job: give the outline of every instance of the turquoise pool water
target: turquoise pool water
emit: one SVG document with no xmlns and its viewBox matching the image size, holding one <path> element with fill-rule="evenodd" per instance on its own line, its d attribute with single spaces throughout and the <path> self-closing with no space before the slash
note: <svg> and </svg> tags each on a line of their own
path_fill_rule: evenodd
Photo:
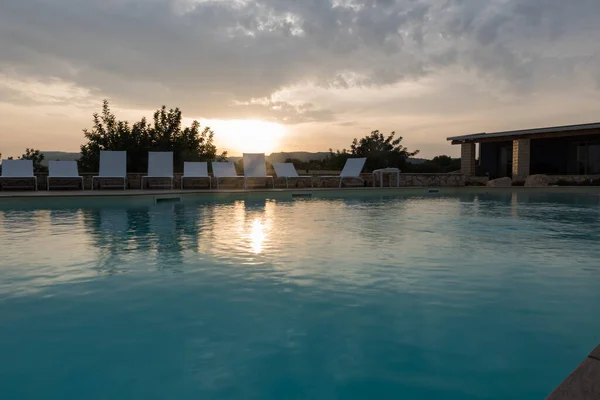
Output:
<svg viewBox="0 0 600 400">
<path fill-rule="evenodd" d="M 449 197 L 411 197 L 238 201 L 208 204 L 198 202 L 122 208 L 117 204 L 104 208 L 0 209 L 0 387 L 2 399 L 385 399 L 543 399 L 600 341 L 600 197 L 596 195 L 546 195 L 508 194 Z"/>
</svg>

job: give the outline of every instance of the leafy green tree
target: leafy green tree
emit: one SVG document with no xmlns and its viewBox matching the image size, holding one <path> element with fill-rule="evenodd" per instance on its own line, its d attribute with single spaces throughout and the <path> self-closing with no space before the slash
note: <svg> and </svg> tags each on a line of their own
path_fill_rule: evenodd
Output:
<svg viewBox="0 0 600 400">
<path fill-rule="evenodd" d="M 235 161 L 234 166 L 238 175 L 243 175 L 244 173 L 244 162 L 243 158 L 240 158 L 236 163 Z"/>
<path fill-rule="evenodd" d="M 222 161 L 227 159 L 227 152 L 217 154 L 217 149 L 214 143 L 214 132 L 208 127 L 201 129 L 198 121 L 193 121 L 191 126 L 182 128 L 182 112 L 177 108 L 167 110 L 166 105 L 154 112 L 152 124 L 144 118 L 132 125 L 125 121 L 119 121 L 111 111 L 107 100 L 104 100 L 101 114 L 95 113 L 93 117 L 93 128 L 82 130 L 88 142 L 80 147 L 82 155 L 79 161 L 81 171 L 97 172 L 99 165 L 99 154 L 101 150 L 127 151 L 128 172 L 147 172 L 148 151 L 172 151 L 174 155 L 174 168 L 177 173 L 183 171 L 183 161 Z"/>
<path fill-rule="evenodd" d="M 334 171 L 341 170 L 350 154 L 346 149 L 341 150 L 343 151 L 337 150 L 335 153 L 330 147 L 329 154 L 321 161 L 320 166 L 322 170 L 329 170 Z"/>
<path fill-rule="evenodd" d="M 28 160 L 32 160 L 34 169 L 36 173 L 42 172 L 41 173 L 47 172 L 47 167 L 43 166 L 42 163 L 44 159 L 44 155 L 39 150 L 31 148 L 26 148 L 25 153 L 18 159 Z"/>
<path fill-rule="evenodd" d="M 395 137 L 395 131 L 386 136 L 378 130 L 374 130 L 368 135 L 360 139 L 355 138 L 352 143 L 349 151 L 345 149 L 334 153 L 330 148 L 330 153 L 323 161 L 323 169 L 339 170 L 343 168 L 347 158 L 352 157 L 366 157 L 365 171 L 370 171 L 381 168 L 394 167 L 402 169 L 406 167 L 408 158 L 418 154 L 418 150 L 414 151 L 410 151 L 401 144 L 403 137 Z"/>
<path fill-rule="evenodd" d="M 310 164 L 312 160 L 307 161 L 303 161 L 299 159 L 292 158 L 288 158 L 283 162 L 288 163 L 292 163 L 296 169 L 304 170 L 308 171 L 310 168 Z"/>
<path fill-rule="evenodd" d="M 441 155 L 433 158 L 431 161 L 432 164 L 439 166 L 440 170 L 445 173 L 457 171 L 461 170 L 461 162 L 460 158 L 453 158 L 449 156 L 445 155 Z"/>
<path fill-rule="evenodd" d="M 354 139 L 350 151 L 351 157 L 366 157 L 367 159 L 365 166 L 366 171 L 370 171 L 381 168 L 394 167 L 402 169 L 405 168 L 407 159 L 419 153 L 418 150 L 411 152 L 401 144 L 402 136 L 395 137 L 395 132 L 391 132 L 391 134 L 387 136 L 377 130 L 368 135 L 360 139 Z"/>
<path fill-rule="evenodd" d="M 452 158 L 446 155 L 435 156 L 432 160 L 426 160 L 425 162 L 418 164 L 407 164 L 407 172 L 422 173 L 447 173 L 457 171 L 459 171 L 461 167 L 459 158 Z"/>
</svg>

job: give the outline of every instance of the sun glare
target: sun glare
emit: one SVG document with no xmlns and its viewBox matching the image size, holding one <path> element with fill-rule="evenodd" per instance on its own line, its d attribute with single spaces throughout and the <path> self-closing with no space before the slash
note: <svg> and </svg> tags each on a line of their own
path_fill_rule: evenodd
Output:
<svg viewBox="0 0 600 400">
<path fill-rule="evenodd" d="M 206 120 L 203 125 L 210 126 L 215 132 L 215 141 L 219 149 L 222 149 L 234 154 L 239 153 L 247 153 L 258 152 L 268 154 L 279 149 L 281 139 L 285 134 L 285 128 L 280 124 L 258 120 Z"/>
<path fill-rule="evenodd" d="M 258 218 L 253 221 L 252 228 L 250 235 L 251 243 L 252 245 L 252 249 L 255 254 L 261 254 L 263 247 L 263 243 L 265 240 L 265 236 L 264 227 L 262 223 L 261 219 Z"/>
</svg>

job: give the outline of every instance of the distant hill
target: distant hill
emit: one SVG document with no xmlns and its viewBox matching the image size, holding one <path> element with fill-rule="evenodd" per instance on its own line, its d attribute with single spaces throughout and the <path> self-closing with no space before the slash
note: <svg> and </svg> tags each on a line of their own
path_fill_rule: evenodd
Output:
<svg viewBox="0 0 600 400">
<path fill-rule="evenodd" d="M 53 161 L 76 161 L 80 158 L 81 154 L 79 153 L 66 152 L 56 151 L 40 151 L 44 155 L 44 159 L 41 165 L 48 166 L 48 161 L 52 160 Z"/>
<path fill-rule="evenodd" d="M 311 152 L 299 151 L 297 152 L 281 152 L 273 153 L 266 157 L 270 163 L 283 162 L 288 158 L 297 159 L 301 161 L 318 160 L 324 159 L 330 152 Z M 79 159 L 81 155 L 80 153 L 55 151 L 42 151 L 44 158 L 43 165 L 47 166 L 49 160 L 68 161 L 75 161 Z M 429 160 L 420 158 L 419 158 L 411 158 L 407 161 L 412 164 L 421 164 Z M 243 157 L 238 156 L 228 157 L 230 161 L 236 162 Z"/>
<path fill-rule="evenodd" d="M 418 164 L 422 164 L 429 160 L 428 159 L 418 158 L 409 158 L 407 161 L 408 163 L 418 165 Z"/>
<path fill-rule="evenodd" d="M 321 160 L 328 156 L 330 152 L 319 152 L 313 153 L 312 152 L 300 152 L 283 152 L 273 153 L 266 158 L 272 163 L 277 162 L 285 162 L 287 158 L 297 159 L 301 161 L 317 160 Z"/>
<path fill-rule="evenodd" d="M 301 152 L 282 152 L 272 153 L 266 156 L 267 161 L 271 163 L 278 162 L 285 162 L 286 159 L 290 158 L 294 159 L 298 159 L 302 161 L 307 161 L 315 159 L 321 160 L 325 158 L 330 152 L 317 152 L 313 153 L 300 151 Z M 228 156 L 229 161 L 237 162 L 244 157 L 238 156 Z"/>
<path fill-rule="evenodd" d="M 278 162 L 285 162 L 287 158 L 297 159 L 301 161 L 317 160 L 321 160 L 328 156 L 330 152 L 306 152 L 300 151 L 298 152 L 283 152 L 273 153 L 265 158 L 271 163 Z M 412 164 L 421 164 L 429 160 L 420 158 L 419 158 L 411 158 L 407 161 Z M 235 156 L 233 157 L 228 157 L 230 161 L 236 162 L 243 157 Z"/>
</svg>

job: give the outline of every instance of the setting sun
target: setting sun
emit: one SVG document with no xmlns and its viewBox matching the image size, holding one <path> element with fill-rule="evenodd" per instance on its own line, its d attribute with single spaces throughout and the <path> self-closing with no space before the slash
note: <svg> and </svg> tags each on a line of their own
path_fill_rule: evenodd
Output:
<svg viewBox="0 0 600 400">
<path fill-rule="evenodd" d="M 281 139 L 285 134 L 285 129 L 282 125 L 275 123 L 256 120 L 206 120 L 202 123 L 215 131 L 215 141 L 218 147 L 233 153 L 244 153 L 259 152 L 268 154 L 279 149 Z"/>
</svg>

